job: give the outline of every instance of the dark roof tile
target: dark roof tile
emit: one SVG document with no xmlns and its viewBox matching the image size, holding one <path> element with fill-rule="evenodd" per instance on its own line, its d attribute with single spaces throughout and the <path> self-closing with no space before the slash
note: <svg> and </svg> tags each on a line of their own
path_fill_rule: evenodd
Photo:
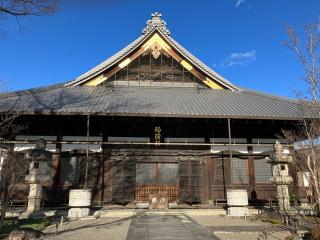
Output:
<svg viewBox="0 0 320 240">
<path fill-rule="evenodd" d="M 87 86 L 65 87 L 60 87 L 23 91 L 0 95 L 0 108 L 3 112 L 8 111 L 18 111 L 26 113 L 59 114 L 90 114 L 113 115 L 148 116 L 185 117 L 219 118 L 223 117 L 238 118 L 275 119 L 300 119 L 303 115 L 306 117 L 316 116 L 316 113 L 308 109 L 302 113 L 300 102 L 289 99 L 277 97 L 247 90 L 239 91 L 188 88 L 150 87 L 91 87 Z"/>
</svg>

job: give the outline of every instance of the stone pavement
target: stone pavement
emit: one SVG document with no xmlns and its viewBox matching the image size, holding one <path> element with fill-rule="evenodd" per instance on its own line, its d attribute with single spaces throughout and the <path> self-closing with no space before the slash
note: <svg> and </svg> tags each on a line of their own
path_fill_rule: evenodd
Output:
<svg viewBox="0 0 320 240">
<path fill-rule="evenodd" d="M 200 240 L 219 239 L 214 237 L 214 235 L 210 233 L 204 228 L 195 222 L 191 219 L 182 214 L 160 214 L 153 213 L 146 215 L 142 215 L 132 220 L 130 226 L 128 234 L 126 240 Z"/>
<path fill-rule="evenodd" d="M 46 235 L 41 239 L 56 240 L 66 239 L 75 240 L 93 239 L 98 240 L 102 239 L 115 240 L 207 240 L 211 239 L 216 240 L 240 240 L 238 239 L 249 240 L 264 239 L 262 232 L 268 232 L 268 240 L 279 239 L 283 239 L 292 234 L 284 227 L 267 224 L 260 221 L 252 221 L 248 219 L 231 218 L 220 215 L 213 215 L 208 210 L 208 214 L 202 211 L 188 211 L 180 210 L 178 211 L 137 211 L 129 212 L 109 211 L 101 214 L 101 218 L 94 220 L 81 220 L 64 223 L 62 227 L 59 227 L 59 231 L 57 235 L 55 233 L 55 225 L 49 226 L 45 231 Z"/>
</svg>

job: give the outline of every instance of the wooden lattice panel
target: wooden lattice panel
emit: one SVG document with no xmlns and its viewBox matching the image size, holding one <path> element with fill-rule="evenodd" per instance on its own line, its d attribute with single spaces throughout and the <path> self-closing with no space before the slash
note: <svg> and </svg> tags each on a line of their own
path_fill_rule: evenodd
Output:
<svg viewBox="0 0 320 240">
<path fill-rule="evenodd" d="M 145 186 L 141 187 L 136 187 L 135 192 L 135 201 L 149 201 L 151 195 L 152 196 L 161 195 L 163 196 L 164 195 L 168 197 L 169 202 L 177 201 L 179 198 L 179 188 L 176 186 Z"/>
</svg>

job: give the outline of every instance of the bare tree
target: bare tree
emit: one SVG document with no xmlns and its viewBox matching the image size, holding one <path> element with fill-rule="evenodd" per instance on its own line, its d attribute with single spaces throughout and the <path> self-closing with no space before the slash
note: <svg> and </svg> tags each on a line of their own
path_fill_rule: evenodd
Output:
<svg viewBox="0 0 320 240">
<path fill-rule="evenodd" d="M 1 207 L 0 232 L 1 231 L 5 218 L 5 216 L 9 202 L 13 198 L 19 184 L 23 184 L 25 181 L 25 176 L 27 171 L 28 165 L 25 160 L 23 156 L 18 157 L 14 152 L 12 145 L 5 145 L 1 150 L 1 156 L 2 164 L 0 172 L 0 185 Z"/>
<path fill-rule="evenodd" d="M 319 149 L 320 137 L 320 74 L 320 39 L 319 24 L 316 23 L 305 25 L 304 32 L 301 38 L 292 27 L 287 26 L 286 29 L 289 39 L 285 44 L 296 54 L 304 70 L 304 74 L 303 78 L 306 87 L 304 90 L 297 92 L 301 108 L 301 120 L 297 130 L 284 133 L 288 139 L 296 144 L 298 149 L 299 149 L 297 159 L 297 170 L 302 173 L 308 173 L 310 176 L 308 181 L 313 191 L 313 198 L 317 206 L 317 212 L 320 213 L 320 183 L 319 179 L 320 167 L 320 153 Z M 312 113 L 310 116 L 310 109 Z"/>
<path fill-rule="evenodd" d="M 0 114 L 0 133 L 1 139 L 4 144 L 1 144 L 0 165 L 0 192 L 1 204 L 1 208 L 0 231 L 5 219 L 5 215 L 7 208 L 9 202 L 13 196 L 13 193 L 17 185 L 23 183 L 27 168 L 27 165 L 23 157 L 17 157 L 14 152 L 13 145 L 11 144 L 6 144 L 6 141 L 11 139 L 19 132 L 25 127 L 16 123 L 17 118 L 20 116 L 20 113 L 5 113 Z"/>
<path fill-rule="evenodd" d="M 24 18 L 34 16 L 41 16 L 51 14 L 55 12 L 57 8 L 57 6 L 58 0 L 0 0 L 0 20 L 5 20 L 11 18 L 15 18 L 21 30 L 20 18 Z"/>
<path fill-rule="evenodd" d="M 0 113 L 0 142 L 1 140 L 0 149 L 0 197 L 1 209 L 0 228 L 0 232 L 5 219 L 5 215 L 9 201 L 12 199 L 15 188 L 16 189 L 17 185 L 23 183 L 26 172 L 28 166 L 25 162 L 24 158 L 16 156 L 12 144 L 8 144 L 8 140 L 12 140 L 18 133 L 22 131 L 25 127 L 24 125 L 18 123 L 18 119 L 23 113 L 15 111 L 14 107 L 14 103 L 12 106 L 1 106 Z M 5 93 L 0 94 L 0 98 L 7 97 Z M 6 88 L 2 86 L 3 91 L 4 93 Z"/>
</svg>

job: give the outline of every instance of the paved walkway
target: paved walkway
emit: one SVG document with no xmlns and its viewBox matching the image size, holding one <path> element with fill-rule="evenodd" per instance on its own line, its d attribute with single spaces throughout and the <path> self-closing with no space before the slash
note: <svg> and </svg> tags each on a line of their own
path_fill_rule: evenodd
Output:
<svg viewBox="0 0 320 240">
<path fill-rule="evenodd" d="M 149 214 L 151 215 L 142 215 L 133 219 L 130 225 L 126 240 L 203 240 L 216 239 L 213 234 L 209 233 L 206 229 L 202 227 L 191 219 L 183 215 L 184 214 L 165 215 Z"/>
</svg>

